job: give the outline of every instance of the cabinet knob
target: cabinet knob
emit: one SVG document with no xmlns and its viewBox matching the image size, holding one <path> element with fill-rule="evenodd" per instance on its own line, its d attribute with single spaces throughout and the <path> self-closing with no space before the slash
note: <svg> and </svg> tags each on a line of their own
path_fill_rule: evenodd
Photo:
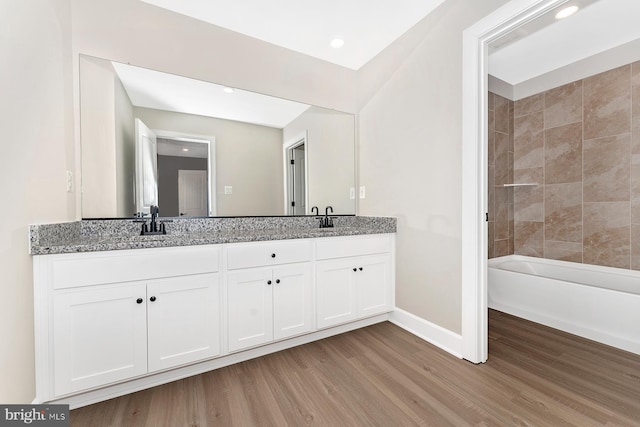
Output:
<svg viewBox="0 0 640 427">
<path fill-rule="evenodd" d="M 141 304 L 143 301 L 143 299 L 141 298 L 139 298 L 136 300 L 137 304 Z"/>
<path fill-rule="evenodd" d="M 270 281 L 269 279 L 267 282 L 268 285 L 271 285 L 272 283 L 271 279 Z"/>
<path fill-rule="evenodd" d="M 271 255 L 272 258 L 275 258 L 276 256 L 275 252 L 274 254 L 273 252 Z"/>
<path fill-rule="evenodd" d="M 280 283 L 280 279 L 276 279 L 276 284 L 279 284 Z"/>
<path fill-rule="evenodd" d="M 151 296 L 153 297 L 150 297 L 150 301 L 152 302 L 156 301 L 156 297 L 155 296 Z"/>
<path fill-rule="evenodd" d="M 363 269 L 363 267 L 359 267 L 359 270 L 362 271 Z"/>
<path fill-rule="evenodd" d="M 353 268 L 353 271 L 356 272 L 357 270 L 357 268 Z"/>
</svg>

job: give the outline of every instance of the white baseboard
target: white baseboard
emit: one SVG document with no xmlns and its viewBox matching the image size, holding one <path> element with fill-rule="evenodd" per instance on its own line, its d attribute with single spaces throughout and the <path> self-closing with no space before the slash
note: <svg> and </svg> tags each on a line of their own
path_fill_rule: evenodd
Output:
<svg viewBox="0 0 640 427">
<path fill-rule="evenodd" d="M 462 336 L 442 327 L 437 325 L 396 307 L 390 314 L 389 321 L 415 335 L 462 360 Z"/>
</svg>

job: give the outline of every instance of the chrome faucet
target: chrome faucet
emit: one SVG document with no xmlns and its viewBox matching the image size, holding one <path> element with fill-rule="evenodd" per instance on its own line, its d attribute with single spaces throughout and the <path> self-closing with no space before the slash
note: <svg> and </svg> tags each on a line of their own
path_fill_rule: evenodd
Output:
<svg viewBox="0 0 640 427">
<path fill-rule="evenodd" d="M 315 209 L 315 211 L 316 216 L 319 216 L 319 211 L 317 206 L 313 206 L 311 209 L 311 210 L 312 215 Z"/>
</svg>

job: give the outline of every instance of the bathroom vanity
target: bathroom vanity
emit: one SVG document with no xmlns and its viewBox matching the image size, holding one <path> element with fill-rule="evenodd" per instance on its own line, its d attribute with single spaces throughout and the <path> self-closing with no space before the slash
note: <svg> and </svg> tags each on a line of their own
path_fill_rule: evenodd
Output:
<svg viewBox="0 0 640 427">
<path fill-rule="evenodd" d="M 174 233 L 166 236 L 136 236 L 127 229 L 133 221 L 101 221 L 33 226 L 31 232 L 34 278 L 37 401 L 66 403 L 78 407 L 203 372 L 386 320 L 394 306 L 395 218 L 339 217 L 334 229 L 320 229 L 308 219 L 210 219 L 177 221 L 173 226 Z"/>
</svg>

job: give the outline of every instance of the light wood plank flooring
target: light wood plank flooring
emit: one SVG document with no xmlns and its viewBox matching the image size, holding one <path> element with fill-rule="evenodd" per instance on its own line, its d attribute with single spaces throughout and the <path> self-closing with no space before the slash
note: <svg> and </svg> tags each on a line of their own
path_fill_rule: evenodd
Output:
<svg viewBox="0 0 640 427">
<path fill-rule="evenodd" d="M 489 311 L 489 362 L 478 366 L 455 358 L 390 323 L 383 323 L 154 388 L 71 411 L 71 426 L 414 426 L 640 426 L 640 357 L 501 313 Z"/>
</svg>

